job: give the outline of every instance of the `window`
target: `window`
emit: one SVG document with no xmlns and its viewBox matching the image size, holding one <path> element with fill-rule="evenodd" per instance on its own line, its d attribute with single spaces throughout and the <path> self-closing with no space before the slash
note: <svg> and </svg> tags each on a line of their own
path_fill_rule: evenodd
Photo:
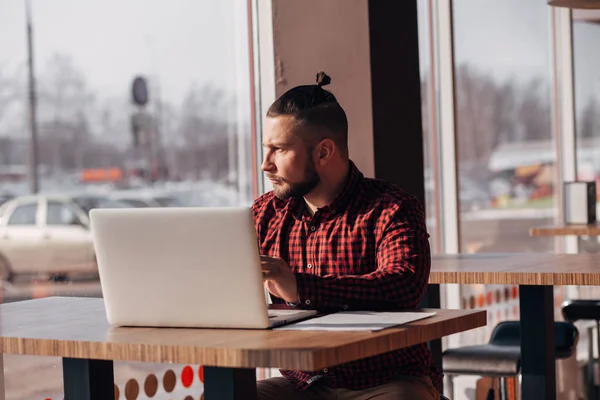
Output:
<svg viewBox="0 0 600 400">
<path fill-rule="evenodd" d="M 555 151 L 552 130 L 551 99 L 552 95 L 550 35 L 550 10 L 546 2 L 541 0 L 524 3 L 517 0 L 494 2 L 471 0 L 454 1 L 456 112 L 459 167 L 462 252 L 500 252 L 553 251 L 553 239 L 541 240 L 528 235 L 528 228 L 553 223 Z"/>
<path fill-rule="evenodd" d="M 430 239 L 430 243 L 433 253 L 438 253 L 441 247 L 439 231 L 440 226 L 437 196 L 439 188 L 437 176 L 438 172 L 436 160 L 438 156 L 436 151 L 437 139 L 436 125 L 437 119 L 432 105 L 436 101 L 433 88 L 432 70 L 433 71 L 430 54 L 431 49 L 430 20 L 430 13 L 434 12 L 429 8 L 429 2 L 425 0 L 419 0 L 417 4 L 418 8 L 419 38 L 419 52 L 421 75 L 422 124 L 423 128 L 424 164 L 425 192 L 425 205 L 426 223 Z"/>
<path fill-rule="evenodd" d="M 8 225 L 35 225 L 36 223 L 37 203 L 28 204 L 20 205 L 15 208 L 8 221 Z"/>
<path fill-rule="evenodd" d="M 573 54 L 576 136 L 576 148 L 578 180 L 587 181 L 595 181 L 597 186 L 597 193 L 600 193 L 600 94 L 598 90 L 600 86 L 600 55 L 597 50 L 597 44 L 600 39 L 600 22 L 596 10 L 573 10 L 572 14 L 573 22 Z M 579 238 L 579 246 L 580 252 L 597 252 L 599 247 L 599 239 L 595 237 Z M 582 286 L 576 288 L 577 293 L 575 297 L 597 299 L 600 294 L 599 288 L 592 286 Z M 599 197 L 597 194 L 597 207 Z"/>
<path fill-rule="evenodd" d="M 65 203 L 53 201 L 49 201 L 47 207 L 47 225 L 71 225 L 75 224 L 79 220 L 72 208 Z"/>
<path fill-rule="evenodd" d="M 73 193 L 87 210 L 100 207 L 244 206 L 252 203 L 256 173 L 252 87 L 253 83 L 248 1 L 144 0 L 91 0 L 79 3 L 71 0 L 31 1 L 31 20 L 37 112 L 37 169 L 40 191 L 51 193 Z M 29 194 L 28 56 L 25 0 L 0 2 L 0 175 L 0 193 L 18 197 Z M 33 253 L 43 256 L 40 273 L 50 275 L 53 279 L 3 293 L 2 301 L 27 298 L 33 294 L 68 296 L 101 296 L 99 281 L 67 280 L 81 271 L 62 271 L 63 275 L 51 276 L 68 260 L 75 270 L 89 264 L 84 257 L 94 258 L 89 232 L 47 232 L 40 226 L 27 239 Z M 40 359 L 32 357 L 26 370 L 37 391 L 46 390 L 49 398 L 62 398 L 62 382 L 45 384 L 44 377 L 55 360 L 40 368 Z M 115 363 L 116 383 L 123 394 L 128 379 L 146 374 L 149 364 Z M 52 225 L 68 225 L 74 218 L 68 206 L 50 202 L 46 221 Z M 132 86 L 137 77 L 147 85 L 148 99 L 137 104 L 133 101 Z M 188 390 L 180 390 L 174 396 L 199 398 L 203 389 L 197 378 Z M 35 206 L 30 206 L 28 213 L 17 218 L 20 223 L 34 223 Z M 16 379 L 11 373 L 11 360 L 5 357 L 7 382 Z M 153 366 L 158 377 L 174 366 Z M 8 388 L 7 397 L 23 397 L 22 393 L 14 393 Z"/>
<path fill-rule="evenodd" d="M 459 190 L 460 245 L 462 253 L 527 252 L 550 252 L 554 250 L 554 239 L 529 237 L 529 228 L 554 223 L 556 176 L 555 172 L 556 155 L 552 121 L 552 89 L 551 10 L 545 0 L 526 1 L 514 0 L 493 1 L 471 0 L 454 0 L 453 7 L 455 74 L 455 105 Z M 461 334 L 463 343 L 482 343 L 488 341 L 491 330 L 499 322 L 506 319 L 518 319 L 518 292 L 515 287 L 487 285 L 460 285 L 462 308 L 486 308 L 488 312 L 488 327 Z"/>
</svg>

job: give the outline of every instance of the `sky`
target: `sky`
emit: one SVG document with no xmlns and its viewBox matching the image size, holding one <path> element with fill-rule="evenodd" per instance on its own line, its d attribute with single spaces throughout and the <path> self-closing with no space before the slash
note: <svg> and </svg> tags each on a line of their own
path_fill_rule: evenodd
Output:
<svg viewBox="0 0 600 400">
<path fill-rule="evenodd" d="M 82 71 L 90 88 L 102 98 L 128 98 L 132 79 L 139 74 L 158 78 L 161 98 L 174 104 L 180 104 L 190 86 L 209 83 L 245 98 L 249 91 L 248 59 L 247 12 L 245 0 L 32 0 L 36 73 L 41 75 L 51 56 L 57 53 L 70 55 L 76 67 Z M 454 0 L 455 58 L 458 64 L 467 62 L 501 81 L 510 77 L 526 79 L 533 76 L 551 77 L 550 9 L 545 0 Z M 1 0 L 0 5 L 0 72 L 26 77 L 26 48 L 24 0 Z M 574 28 L 576 63 L 576 97 L 582 99 L 600 95 L 600 52 L 596 51 L 596 45 L 600 40 L 600 26 L 576 23 Z M 423 69 L 428 64 L 426 41 L 422 40 L 421 52 Z M 418 0 L 419 10 L 424 17 L 427 0 Z M 428 34 L 426 24 L 420 24 L 420 33 L 424 39 Z"/>
<path fill-rule="evenodd" d="M 459 64 L 467 62 L 475 64 L 479 68 L 500 79 L 504 79 L 514 74 L 523 77 L 540 75 L 549 77 L 551 72 L 550 9 L 545 0 L 503 0 L 499 1 L 483 0 L 454 0 L 455 61 Z"/>
<path fill-rule="evenodd" d="M 551 26 L 551 13 L 546 0 L 454 0 L 454 20 L 455 60 L 457 64 L 468 63 L 499 81 L 503 81 L 510 78 L 528 79 L 534 76 L 542 76 L 550 83 L 552 71 Z M 579 109 L 589 97 L 595 97 L 600 100 L 600 53 L 597 48 L 600 38 L 600 24 L 574 22 L 575 80 L 576 103 Z M 427 42 L 427 24 L 421 23 L 419 28 L 421 37 L 420 45 L 422 68 L 426 67 L 429 62 Z M 427 0 L 418 0 L 419 10 L 421 15 L 420 22 L 425 22 Z"/>
<path fill-rule="evenodd" d="M 211 83 L 233 93 L 241 85 L 249 86 L 246 5 L 244 0 L 52 0 L 32 0 L 36 73 L 41 74 L 49 58 L 56 53 L 71 55 L 75 65 L 83 72 L 90 87 L 106 97 L 128 96 L 132 79 L 138 74 L 160 77 L 161 96 L 171 102 L 180 102 L 191 84 Z M 26 53 L 24 0 L 1 0 L 0 5 L 0 68 L 10 72 L 25 71 Z"/>
<path fill-rule="evenodd" d="M 574 64 L 576 101 L 579 109 L 583 105 L 588 98 L 593 97 L 600 101 L 600 52 L 597 47 L 600 42 L 600 24 L 595 24 L 583 22 L 575 22 L 573 26 L 574 56 L 575 60 Z"/>
</svg>

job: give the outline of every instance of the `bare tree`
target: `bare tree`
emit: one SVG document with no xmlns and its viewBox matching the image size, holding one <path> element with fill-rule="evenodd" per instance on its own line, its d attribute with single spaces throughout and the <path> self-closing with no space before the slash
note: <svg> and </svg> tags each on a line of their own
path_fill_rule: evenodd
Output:
<svg viewBox="0 0 600 400">
<path fill-rule="evenodd" d="M 496 87 L 494 81 L 466 65 L 461 65 L 456 71 L 457 126 L 459 133 L 458 138 L 459 154 L 461 162 L 477 164 L 486 162 L 493 150 L 500 141 L 501 136 L 494 125 L 494 120 L 496 101 Z"/>
<path fill-rule="evenodd" d="M 0 66 L 0 127 L 3 123 L 10 111 L 15 106 L 24 106 L 23 100 L 23 89 L 21 86 L 22 83 L 18 74 L 10 74 L 4 66 Z"/>
<path fill-rule="evenodd" d="M 16 93 L 10 79 L 6 75 L 4 68 L 0 68 L 0 125 L 4 117 L 13 103 L 16 99 Z M 9 137 L 0 137 L 0 164 L 5 165 L 11 164 L 11 154 L 13 151 L 13 140 Z"/>
<path fill-rule="evenodd" d="M 577 133 L 580 137 L 585 138 L 589 138 L 597 136 L 600 136 L 600 109 L 597 101 L 595 97 L 590 97 L 585 106 L 581 112 L 579 118 L 580 122 L 577 127 Z"/>
<path fill-rule="evenodd" d="M 228 150 L 226 118 L 223 112 L 228 104 L 222 91 L 209 85 L 198 88 L 192 85 L 182 104 L 180 122 L 178 131 L 184 145 L 182 152 L 182 160 L 183 164 L 181 169 L 192 172 L 195 178 L 199 179 L 206 173 L 213 179 L 222 179 L 228 172 L 227 160 Z"/>
<path fill-rule="evenodd" d="M 496 87 L 493 94 L 494 110 L 491 123 L 496 133 L 496 139 L 491 141 L 493 146 L 492 150 L 501 142 L 516 140 L 517 124 L 515 120 L 515 116 L 517 112 L 517 96 L 516 85 L 514 81 L 510 80 Z"/>
<path fill-rule="evenodd" d="M 520 93 L 519 103 L 519 111 L 517 115 L 517 119 L 522 128 L 523 136 L 519 138 L 514 138 L 517 140 L 538 140 L 549 139 L 551 136 L 551 117 L 549 87 L 541 78 L 536 78 L 529 81 L 522 89 Z"/>
<path fill-rule="evenodd" d="M 8 165 L 12 163 L 11 155 L 14 151 L 14 146 L 13 139 L 9 137 L 0 137 L 0 165 Z"/>
<path fill-rule="evenodd" d="M 87 87 L 84 75 L 75 65 L 70 56 L 58 53 L 53 55 L 49 60 L 40 79 L 40 111 L 44 111 L 43 119 L 48 120 L 73 121 L 77 120 L 79 113 L 91 105 L 95 101 L 94 96 Z"/>
<path fill-rule="evenodd" d="M 49 60 L 39 81 L 40 89 L 40 153 L 40 158 L 43 163 L 48 163 L 55 172 L 75 168 L 80 169 L 84 167 L 83 156 L 86 148 L 90 143 L 90 135 L 89 119 L 95 104 L 95 97 L 87 87 L 84 75 L 75 65 L 71 57 L 63 54 L 55 54 Z"/>
<path fill-rule="evenodd" d="M 486 165 L 494 149 L 502 142 L 508 142 L 549 139 L 551 134 L 551 120 L 549 86 L 542 78 L 535 78 L 521 84 L 511 79 L 498 84 L 491 76 L 481 72 L 466 64 L 456 68 L 456 98 L 459 156 L 463 165 L 476 169 Z"/>
</svg>

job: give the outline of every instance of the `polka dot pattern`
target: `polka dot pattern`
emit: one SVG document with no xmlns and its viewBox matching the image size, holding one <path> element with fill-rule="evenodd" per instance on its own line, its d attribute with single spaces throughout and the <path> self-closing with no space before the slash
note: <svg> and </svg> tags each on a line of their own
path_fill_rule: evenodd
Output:
<svg viewBox="0 0 600 400">
<path fill-rule="evenodd" d="M 184 387 L 188 388 L 192 385 L 194 377 L 194 372 L 192 368 L 188 365 L 183 368 L 181 375 L 181 381 Z"/>
<path fill-rule="evenodd" d="M 166 392 L 170 393 L 174 390 L 177 378 L 173 370 L 169 370 L 165 372 L 163 379 L 163 386 Z"/>
<path fill-rule="evenodd" d="M 145 394 L 149 397 L 153 397 L 157 392 L 158 388 L 158 379 L 155 374 L 151 374 L 146 377 L 144 384 L 144 390 Z"/>
<path fill-rule="evenodd" d="M 153 398 L 162 389 L 167 393 L 172 393 L 175 389 L 178 379 L 174 370 L 170 369 L 165 371 L 162 377 L 162 383 L 156 374 L 150 374 L 145 377 L 143 385 L 143 391 L 146 397 Z M 187 365 L 182 368 L 179 378 L 183 387 L 188 389 L 193 386 L 196 375 L 199 382 L 204 384 L 204 370 L 203 366 L 198 366 L 197 372 L 191 365 Z M 124 400 L 139 400 L 141 384 L 135 379 L 129 379 L 126 383 L 123 392 Z M 119 386 L 114 384 L 114 392 L 115 400 L 122 400 Z M 188 394 L 183 400 L 196 400 L 196 398 Z M 204 400 L 203 392 L 197 399 Z M 46 398 L 43 400 L 54 400 L 51 398 Z"/>
<path fill-rule="evenodd" d="M 204 382 L 204 373 L 203 366 L 199 366 L 198 373 L 199 379 L 203 384 Z"/>
<path fill-rule="evenodd" d="M 133 379 L 130 379 L 126 384 L 124 393 L 125 395 L 125 399 L 128 400 L 137 400 L 140 390 L 140 389 L 139 385 L 137 381 Z"/>
</svg>

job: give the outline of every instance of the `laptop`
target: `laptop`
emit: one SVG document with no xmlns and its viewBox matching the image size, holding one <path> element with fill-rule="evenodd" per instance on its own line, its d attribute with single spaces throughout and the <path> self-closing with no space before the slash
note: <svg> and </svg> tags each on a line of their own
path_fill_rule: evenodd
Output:
<svg viewBox="0 0 600 400">
<path fill-rule="evenodd" d="M 256 233 L 251 209 L 247 207 L 203 207 L 199 208 L 142 208 L 92 209 L 90 213 L 91 232 L 97 259 L 101 286 L 108 322 L 118 326 L 213 328 L 266 329 L 305 319 L 316 314 L 315 310 L 269 310 L 265 296 Z"/>
</svg>

